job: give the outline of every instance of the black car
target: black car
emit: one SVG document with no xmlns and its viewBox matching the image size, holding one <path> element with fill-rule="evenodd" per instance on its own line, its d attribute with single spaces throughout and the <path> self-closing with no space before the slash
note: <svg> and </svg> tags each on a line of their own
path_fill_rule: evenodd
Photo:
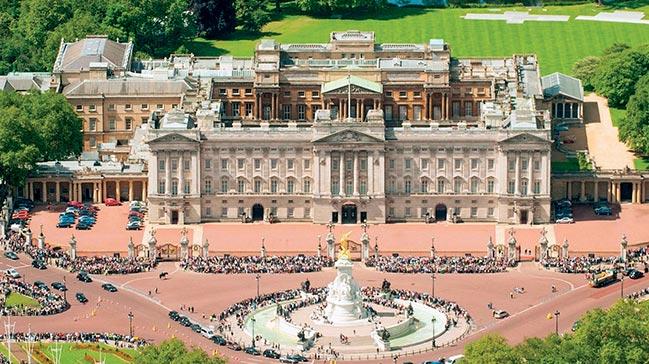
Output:
<svg viewBox="0 0 649 364">
<path fill-rule="evenodd" d="M 643 277 L 645 275 L 642 272 L 634 269 L 630 273 L 629 271 L 628 277 L 631 279 L 638 279 Z"/>
<path fill-rule="evenodd" d="M 5 257 L 11 260 L 18 260 L 19 258 L 15 252 L 11 251 L 6 251 L 4 254 Z"/>
<path fill-rule="evenodd" d="M 281 355 L 276 351 L 272 349 L 267 349 L 263 351 L 263 356 L 269 358 L 275 359 L 279 359 Z"/>
<path fill-rule="evenodd" d="M 40 289 L 46 290 L 49 291 L 49 287 L 44 282 L 40 281 L 36 281 L 32 284 Z"/>
<path fill-rule="evenodd" d="M 58 282 L 53 282 L 51 285 L 53 288 L 63 292 L 66 291 L 67 291 L 67 286 L 66 288 L 65 284 Z"/>
<path fill-rule="evenodd" d="M 83 282 L 88 283 L 92 282 L 92 278 L 85 272 L 79 272 L 76 277 L 77 277 L 78 280 Z"/>
<path fill-rule="evenodd" d="M 76 293 L 75 296 L 76 298 L 79 302 L 84 304 L 88 302 L 88 300 L 84 294 L 79 292 L 80 293 Z"/>
<path fill-rule="evenodd" d="M 190 327 L 192 331 L 196 332 L 197 333 L 201 333 L 201 326 L 198 324 L 192 324 Z"/>
<path fill-rule="evenodd" d="M 182 326 L 189 327 L 192 325 L 191 321 L 186 317 L 182 316 L 178 321 Z"/>
<path fill-rule="evenodd" d="M 305 356 L 298 354 L 290 354 L 292 355 L 287 355 L 288 358 L 299 361 L 300 362 L 307 362 L 308 360 Z"/>
<path fill-rule="evenodd" d="M 92 226 L 86 223 L 79 223 L 76 225 L 76 229 L 79 230 L 90 230 Z"/>
<path fill-rule="evenodd" d="M 261 355 L 261 353 L 257 348 L 253 347 L 248 347 L 244 349 L 245 353 L 252 355 L 257 356 Z"/>
<path fill-rule="evenodd" d="M 36 259 L 32 261 L 32 266 L 37 269 L 42 270 L 48 269 L 47 268 L 47 266 L 44 261 L 43 261 L 39 259 Z"/>
<path fill-rule="evenodd" d="M 105 290 L 113 293 L 118 291 L 116 287 L 113 285 L 109 283 L 103 283 L 101 287 Z"/>
<path fill-rule="evenodd" d="M 176 311 L 170 311 L 168 315 L 169 317 L 170 318 L 175 321 L 178 321 L 180 317 L 179 313 Z"/>
<path fill-rule="evenodd" d="M 216 344 L 221 346 L 225 346 L 227 344 L 226 340 L 222 337 L 217 335 L 214 335 L 210 340 L 214 342 Z"/>
</svg>

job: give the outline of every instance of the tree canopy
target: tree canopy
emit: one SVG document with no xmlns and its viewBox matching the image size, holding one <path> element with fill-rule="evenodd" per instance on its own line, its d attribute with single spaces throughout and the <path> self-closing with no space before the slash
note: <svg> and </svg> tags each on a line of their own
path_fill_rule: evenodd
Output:
<svg viewBox="0 0 649 364">
<path fill-rule="evenodd" d="M 597 92 L 607 97 L 611 106 L 620 107 L 624 107 L 635 92 L 635 84 L 640 78 L 649 71 L 649 44 L 635 48 L 629 49 L 609 54 L 603 57 L 599 63 L 592 81 L 592 83 Z"/>
<path fill-rule="evenodd" d="M 198 348 L 194 348 L 188 349 L 183 342 L 177 339 L 169 339 L 157 345 L 151 345 L 143 348 L 135 360 L 134 364 L 159 364 L 163 363 L 174 364 L 223 364 L 227 362 L 219 356 L 210 356 L 202 350 Z"/>
<path fill-rule="evenodd" d="M 644 155 L 649 154 L 649 72 L 638 81 L 635 87 L 635 94 L 631 97 L 627 106 L 627 113 L 620 123 L 620 139 L 627 142 L 630 147 Z"/>
<path fill-rule="evenodd" d="M 0 92 L 0 200 L 4 199 L 7 186 L 21 186 L 29 172 L 35 168 L 37 162 L 49 160 L 58 160 L 80 154 L 82 149 L 82 121 L 75 113 L 63 95 L 50 92 L 23 95 L 13 92 Z"/>
<path fill-rule="evenodd" d="M 205 37 L 214 38 L 228 34 L 235 30 L 236 22 L 236 16 L 232 0 L 192 0 L 191 3 L 192 10 L 196 18 L 198 29 Z"/>
<path fill-rule="evenodd" d="M 620 301 L 608 309 L 596 309 L 589 312 L 581 319 L 576 331 L 572 334 L 567 333 L 562 336 L 552 335 L 545 338 L 529 338 L 515 346 L 510 346 L 503 337 L 496 335 L 487 335 L 466 346 L 464 363 L 470 364 L 477 363 L 483 364 L 520 363 L 540 364 L 551 363 L 599 363 L 603 364 L 642 363 L 649 363 L 649 324 L 649 301 L 639 303 L 634 301 Z"/>
<path fill-rule="evenodd" d="M 382 8 L 387 5 L 387 0 L 297 0 L 297 4 L 300 9 L 308 14 L 326 16 L 333 14 L 344 14 L 361 11 L 370 11 Z"/>
</svg>

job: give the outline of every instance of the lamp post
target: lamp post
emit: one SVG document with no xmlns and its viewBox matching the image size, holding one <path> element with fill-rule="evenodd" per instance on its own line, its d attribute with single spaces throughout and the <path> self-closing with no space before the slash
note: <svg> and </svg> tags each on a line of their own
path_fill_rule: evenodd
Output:
<svg viewBox="0 0 649 364">
<path fill-rule="evenodd" d="M 555 334 L 558 335 L 558 331 L 559 329 L 558 327 L 559 323 L 559 319 L 560 313 L 557 309 L 554 313 L 555 321 Z"/>
<path fill-rule="evenodd" d="M 433 334 L 432 343 L 432 348 L 434 349 L 436 346 L 435 327 L 436 319 L 434 316 L 431 320 L 432 324 L 432 336 Z"/>
<path fill-rule="evenodd" d="M 255 317 L 253 317 L 251 318 L 252 328 L 252 346 L 254 349 L 255 345 L 255 324 L 256 320 Z"/>
<path fill-rule="evenodd" d="M 67 297 L 67 295 L 66 276 L 63 276 L 63 282 L 65 289 L 63 292 L 64 294 L 64 299 L 67 305 L 68 302 Z"/>
<path fill-rule="evenodd" d="M 435 297 L 435 277 L 436 267 L 435 258 L 436 252 L 435 248 L 434 243 L 435 238 L 433 236 L 431 239 L 431 254 L 432 266 L 431 283 L 432 287 L 431 288 L 431 293 L 433 300 Z"/>
<path fill-rule="evenodd" d="M 134 316 L 132 312 L 131 311 L 128 313 L 129 325 L 129 334 L 131 338 L 132 338 L 134 334 L 133 331 L 133 327 L 132 323 Z"/>
<path fill-rule="evenodd" d="M 621 278 L 620 283 L 621 281 L 621 285 L 620 298 L 624 298 L 624 275 L 622 275 Z"/>
<path fill-rule="evenodd" d="M 258 300 L 260 293 L 260 274 L 256 274 L 255 278 L 256 280 L 256 296 Z"/>
</svg>

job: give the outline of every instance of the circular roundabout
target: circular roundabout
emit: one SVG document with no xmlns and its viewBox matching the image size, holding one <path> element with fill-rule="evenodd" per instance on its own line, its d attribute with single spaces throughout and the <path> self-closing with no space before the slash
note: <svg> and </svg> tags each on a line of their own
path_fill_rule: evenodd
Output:
<svg viewBox="0 0 649 364">
<path fill-rule="evenodd" d="M 384 279 L 382 287 L 360 287 L 351 275 L 353 265 L 348 256 L 341 253 L 335 264 L 337 272 L 336 278 L 326 287 L 313 288 L 307 279 L 299 289 L 271 293 L 236 303 L 220 314 L 221 323 L 217 329 L 228 342 L 237 343 L 250 354 L 279 355 L 298 354 L 312 359 L 335 358 L 348 360 L 384 358 L 424 352 L 455 342 L 471 329 L 471 318 L 467 312 L 456 304 L 425 293 L 391 289 L 391 283 Z"/>
</svg>

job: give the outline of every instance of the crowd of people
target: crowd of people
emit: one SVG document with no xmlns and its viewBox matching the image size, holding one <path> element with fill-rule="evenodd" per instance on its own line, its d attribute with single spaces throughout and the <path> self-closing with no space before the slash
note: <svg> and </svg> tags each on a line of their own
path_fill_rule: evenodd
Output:
<svg viewBox="0 0 649 364">
<path fill-rule="evenodd" d="M 227 274 L 242 273 L 301 273 L 321 271 L 325 267 L 329 267 L 333 265 L 333 260 L 327 257 L 309 256 L 304 255 L 288 256 L 271 256 L 267 257 L 255 256 L 244 256 L 240 257 L 236 256 L 224 255 L 226 256 L 194 257 L 182 261 L 180 266 L 184 269 L 202 273 L 223 273 Z"/>
<path fill-rule="evenodd" d="M 68 333 L 57 333 L 53 332 L 35 333 L 30 333 L 18 332 L 11 335 L 12 340 L 23 342 L 30 340 L 40 342 L 64 342 L 87 343 L 102 343 L 114 346 L 120 348 L 136 348 L 148 344 L 144 339 L 132 337 L 125 335 L 110 333 L 82 332 Z M 6 341 L 6 334 L 0 334 L 0 341 Z"/>
<path fill-rule="evenodd" d="M 69 308 L 69 304 L 61 296 L 51 293 L 49 290 L 5 276 L 0 282 L 0 314 L 3 316 L 24 316 L 51 315 L 59 313 Z M 38 302 L 37 306 L 18 305 L 6 306 L 6 301 L 11 293 L 18 293 L 31 298 Z"/>
<path fill-rule="evenodd" d="M 16 252 L 24 252 L 33 259 L 37 259 L 60 268 L 66 269 L 72 272 L 85 271 L 91 274 L 128 274 L 148 271 L 156 267 L 157 261 L 144 258 L 135 258 L 108 256 L 96 256 L 92 257 L 78 256 L 74 259 L 65 251 L 60 248 L 53 248 L 46 246 L 43 250 L 33 245 L 26 245 L 24 235 L 17 232 L 10 232 L 9 236 L 4 238 L 2 243 L 6 250 L 10 250 Z"/>
<path fill-rule="evenodd" d="M 647 298 L 649 295 L 649 288 L 645 288 L 641 290 L 628 295 L 627 297 L 634 300 L 638 300 L 638 301 L 647 299 Z"/>
<path fill-rule="evenodd" d="M 380 271 L 395 273 L 430 273 L 434 272 L 439 273 L 496 273 L 506 271 L 508 267 L 514 266 L 516 263 L 505 258 L 497 258 L 466 256 L 448 256 L 422 257 L 380 256 L 377 258 L 371 257 L 365 262 L 366 266 L 375 268 Z"/>
<path fill-rule="evenodd" d="M 598 273 L 605 269 L 616 268 L 617 264 L 619 264 L 619 257 L 614 256 L 608 257 L 598 257 L 576 256 L 574 257 L 562 258 L 548 257 L 540 261 L 541 265 L 546 268 L 553 268 L 562 273 Z"/>
</svg>

